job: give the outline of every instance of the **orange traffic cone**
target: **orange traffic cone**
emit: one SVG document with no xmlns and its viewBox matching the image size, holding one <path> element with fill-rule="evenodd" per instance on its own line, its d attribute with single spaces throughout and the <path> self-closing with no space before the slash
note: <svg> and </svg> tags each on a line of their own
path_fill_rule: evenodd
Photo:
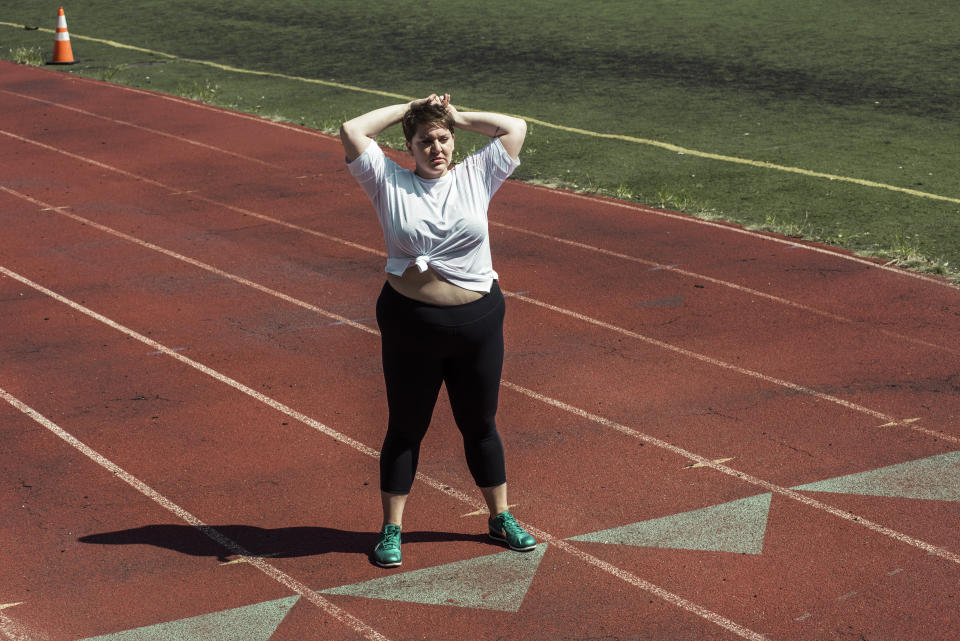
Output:
<svg viewBox="0 0 960 641">
<path fill-rule="evenodd" d="M 76 61 L 73 55 L 68 32 L 64 10 L 61 6 L 59 9 L 56 29 L 53 58 L 48 64 L 74 64 Z"/>
</svg>

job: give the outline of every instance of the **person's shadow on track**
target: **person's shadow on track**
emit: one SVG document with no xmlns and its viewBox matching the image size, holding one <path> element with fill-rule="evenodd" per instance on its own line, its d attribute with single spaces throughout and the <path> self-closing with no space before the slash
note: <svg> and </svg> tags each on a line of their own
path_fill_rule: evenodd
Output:
<svg viewBox="0 0 960 641">
<path fill-rule="evenodd" d="M 324 527 L 294 527 L 270 529 L 244 525 L 200 526 L 173 524 L 157 524 L 124 530 L 87 535 L 77 538 L 80 543 L 107 545 L 153 545 L 189 555 L 215 557 L 220 562 L 227 562 L 240 557 L 236 551 L 217 541 L 218 534 L 243 548 L 251 557 L 270 558 L 287 558 L 318 555 L 334 552 L 365 555 L 373 563 L 371 551 L 377 539 L 377 533 L 348 531 Z M 449 542 L 454 541 L 487 541 L 486 535 L 425 531 L 403 533 L 403 543 Z"/>
</svg>

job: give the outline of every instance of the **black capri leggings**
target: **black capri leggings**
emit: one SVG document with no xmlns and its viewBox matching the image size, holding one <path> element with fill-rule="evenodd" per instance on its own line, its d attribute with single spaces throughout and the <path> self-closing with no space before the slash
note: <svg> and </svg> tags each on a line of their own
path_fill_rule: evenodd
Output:
<svg viewBox="0 0 960 641">
<path fill-rule="evenodd" d="M 446 385 L 455 421 L 462 435 L 467 464 L 478 487 L 498 486 L 506 481 L 503 447 L 495 423 L 504 349 L 503 336 L 504 298 L 495 280 L 489 294 L 473 302 L 454 306 L 436 306 L 407 298 L 385 283 L 377 302 L 377 319 L 382 339 L 382 358 L 389 413 L 388 426 L 380 457 L 380 483 L 382 492 L 409 494 L 416 472 L 421 441 L 427 431 L 442 382 Z"/>
</svg>

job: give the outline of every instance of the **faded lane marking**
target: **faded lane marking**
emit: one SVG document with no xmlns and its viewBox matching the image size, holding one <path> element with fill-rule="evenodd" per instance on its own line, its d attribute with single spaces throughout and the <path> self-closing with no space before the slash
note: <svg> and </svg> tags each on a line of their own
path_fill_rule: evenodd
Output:
<svg viewBox="0 0 960 641">
<path fill-rule="evenodd" d="M 650 267 L 649 271 L 669 271 L 689 278 L 711 283 L 806 312 L 845 324 L 858 325 L 862 322 L 745 286 L 681 268 L 676 264 L 664 264 L 585 243 L 522 228 L 491 220 L 488 225 L 505 229 L 515 233 L 523 234 L 569 246 L 586 251 L 636 263 Z M 880 328 L 870 326 L 872 330 L 897 339 L 948 352 L 960 356 L 960 350 L 933 343 Z M 879 264 L 863 261 L 873 267 L 882 268 Z M 904 270 L 893 270 L 898 275 Z M 730 228 L 723 225 L 724 230 Z M 602 203 L 607 201 L 594 201 Z"/>
<path fill-rule="evenodd" d="M 118 125 L 125 126 L 145 131 L 152 134 L 170 138 L 177 141 L 227 155 L 250 162 L 278 169 L 284 169 L 280 166 L 257 158 L 241 154 L 174 134 L 126 121 L 116 119 L 78 108 L 63 104 L 45 100 L 16 92 L 0 89 L 0 93 L 4 93 L 21 98 L 50 106 L 78 113 L 82 115 L 99 119 Z"/>
<path fill-rule="evenodd" d="M 267 576 L 307 599 L 327 614 L 371 641 L 389 641 L 386 637 L 361 620 L 326 599 L 305 585 L 262 559 L 252 555 L 240 545 L 152 488 L 87 445 L 0 387 L 0 397 L 28 417 L 45 428 L 88 458 L 157 504 L 187 523 L 212 540 L 246 561 Z M 127 330 L 127 334 L 142 341 L 148 341 L 159 347 L 161 345 Z M 31 286 L 35 285 L 25 281 L 1 267 L 4 273 Z M 96 314 L 75 304 L 70 306 L 88 315 Z M 67 298 L 59 301 L 66 302 Z"/>
<path fill-rule="evenodd" d="M 730 363 L 650 337 L 638 333 L 577 312 L 504 290 L 504 294 L 557 313 L 565 315 L 683 356 L 796 392 L 834 404 L 897 425 L 940 439 L 960 444 L 960 438 L 941 432 L 921 427 L 912 422 L 906 422 L 871 408 L 782 379 L 771 376 Z"/>
</svg>

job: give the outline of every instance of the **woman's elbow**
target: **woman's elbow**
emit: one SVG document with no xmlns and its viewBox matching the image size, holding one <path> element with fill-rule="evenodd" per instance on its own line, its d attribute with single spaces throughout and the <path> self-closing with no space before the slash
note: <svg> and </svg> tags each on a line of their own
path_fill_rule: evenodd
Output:
<svg viewBox="0 0 960 641">
<path fill-rule="evenodd" d="M 525 120 L 517 118 L 517 122 L 518 134 L 520 138 L 525 138 L 527 131 L 527 124 Z"/>
</svg>

